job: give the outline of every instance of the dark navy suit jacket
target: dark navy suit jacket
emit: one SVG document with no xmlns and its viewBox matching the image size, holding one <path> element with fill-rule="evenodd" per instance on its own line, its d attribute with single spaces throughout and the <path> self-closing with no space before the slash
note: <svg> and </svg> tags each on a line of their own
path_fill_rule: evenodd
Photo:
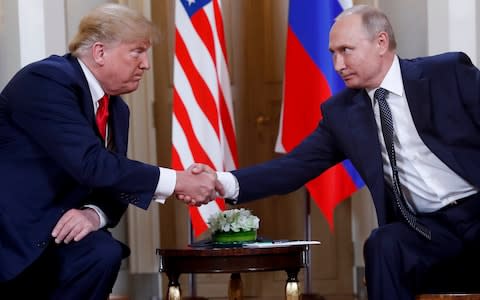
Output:
<svg viewBox="0 0 480 300">
<path fill-rule="evenodd" d="M 16 74 L 0 94 L 0 282 L 11 279 L 17 275 L 37 258 L 52 240 L 51 231 L 63 213 L 72 208 L 79 208 L 86 204 L 95 204 L 107 214 L 110 226 L 115 226 L 129 203 L 146 209 L 149 205 L 159 179 L 159 171 L 157 167 L 126 159 L 128 133 L 129 111 L 127 106 L 119 96 L 111 96 L 109 129 L 114 141 L 114 152 L 105 148 L 96 126 L 92 100 L 88 85 L 77 59 L 68 54 L 63 57 L 53 56 L 27 66 Z"/>
<path fill-rule="evenodd" d="M 349 158 L 362 177 L 371 192 L 380 226 L 395 220 L 390 193 L 384 178 L 380 145 L 371 101 L 364 89 L 346 89 L 325 102 L 321 107 L 323 118 L 314 132 L 290 153 L 277 159 L 259 165 L 232 171 L 239 181 L 240 191 L 238 203 L 275 194 L 284 194 L 297 189 L 333 165 Z M 417 131 L 427 147 L 460 176 L 476 187 L 480 187 L 480 73 L 464 53 L 447 53 L 440 55 L 410 60 L 399 59 L 407 100 Z"/>
</svg>

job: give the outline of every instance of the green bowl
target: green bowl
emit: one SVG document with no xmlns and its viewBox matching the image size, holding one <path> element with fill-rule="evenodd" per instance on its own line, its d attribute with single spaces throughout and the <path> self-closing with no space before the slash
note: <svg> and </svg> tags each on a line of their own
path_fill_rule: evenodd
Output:
<svg viewBox="0 0 480 300">
<path fill-rule="evenodd" d="M 257 236 L 257 231 L 255 230 L 250 230 L 250 231 L 228 232 L 215 232 L 212 236 L 212 238 L 213 242 L 220 243 L 236 243 L 253 242 L 256 240 Z"/>
</svg>

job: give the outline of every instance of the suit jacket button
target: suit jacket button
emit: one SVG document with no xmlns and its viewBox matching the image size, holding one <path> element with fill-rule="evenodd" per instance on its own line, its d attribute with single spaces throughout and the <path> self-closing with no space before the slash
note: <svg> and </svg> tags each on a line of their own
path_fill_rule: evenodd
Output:
<svg viewBox="0 0 480 300">
<path fill-rule="evenodd" d="M 47 242 L 45 241 L 39 241 L 41 242 L 37 242 L 36 245 L 38 248 L 44 248 L 47 244 Z"/>
</svg>

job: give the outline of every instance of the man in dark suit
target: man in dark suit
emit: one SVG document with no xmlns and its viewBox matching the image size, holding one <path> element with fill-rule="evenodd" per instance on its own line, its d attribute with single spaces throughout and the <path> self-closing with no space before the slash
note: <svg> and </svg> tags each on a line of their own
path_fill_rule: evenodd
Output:
<svg viewBox="0 0 480 300">
<path fill-rule="evenodd" d="M 53 56 L 26 66 L 15 75 L 0 94 L 0 298 L 9 295 L 14 299 L 107 299 L 116 278 L 121 260 L 128 255 L 129 249 L 113 238 L 106 228 L 115 226 L 129 203 L 144 209 L 154 200 L 161 202 L 175 191 L 183 191 L 201 204 L 215 198 L 215 176 L 204 174 L 199 177 L 186 172 L 179 172 L 146 164 L 126 158 L 129 115 L 128 107 L 119 96 L 136 90 L 144 72 L 150 68 L 147 52 L 155 36 L 154 25 L 138 12 L 118 4 L 107 4 L 94 10 L 82 19 L 78 32 L 69 46 L 71 53 L 64 56 Z M 95 121 L 99 117 L 104 121 Z"/>
<path fill-rule="evenodd" d="M 392 28 L 386 16 L 381 12 L 368 6 L 360 5 L 344 11 L 337 19 L 330 32 L 330 48 L 335 69 L 343 79 L 347 88 L 324 103 L 321 107 L 323 118 L 314 132 L 290 153 L 280 158 L 258 165 L 218 175 L 226 191 L 225 197 L 239 203 L 271 195 L 288 193 L 300 187 L 330 167 L 349 158 L 369 188 L 377 213 L 379 227 L 373 231 L 366 242 L 364 250 L 367 286 L 369 299 L 414 299 L 414 295 L 428 288 L 458 287 L 466 282 L 459 280 L 458 274 L 446 272 L 448 264 L 468 275 L 460 261 L 470 252 L 478 252 L 480 244 L 480 197 L 478 191 L 480 184 L 480 72 L 464 53 L 451 53 L 409 60 L 400 59 L 396 54 L 396 44 Z"/>
</svg>

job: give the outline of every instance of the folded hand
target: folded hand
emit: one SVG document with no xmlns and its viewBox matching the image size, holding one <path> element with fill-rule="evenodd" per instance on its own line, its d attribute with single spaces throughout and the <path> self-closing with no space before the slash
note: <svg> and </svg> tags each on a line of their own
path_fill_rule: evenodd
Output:
<svg viewBox="0 0 480 300">
<path fill-rule="evenodd" d="M 98 230 L 100 225 L 100 220 L 98 214 L 94 210 L 90 208 L 80 210 L 78 209 L 71 209 L 66 212 L 60 219 L 57 223 L 52 232 L 52 236 L 55 238 L 55 242 L 59 244 L 63 242 L 67 245 L 71 240 L 78 241 L 85 237 L 90 232 Z"/>
</svg>

